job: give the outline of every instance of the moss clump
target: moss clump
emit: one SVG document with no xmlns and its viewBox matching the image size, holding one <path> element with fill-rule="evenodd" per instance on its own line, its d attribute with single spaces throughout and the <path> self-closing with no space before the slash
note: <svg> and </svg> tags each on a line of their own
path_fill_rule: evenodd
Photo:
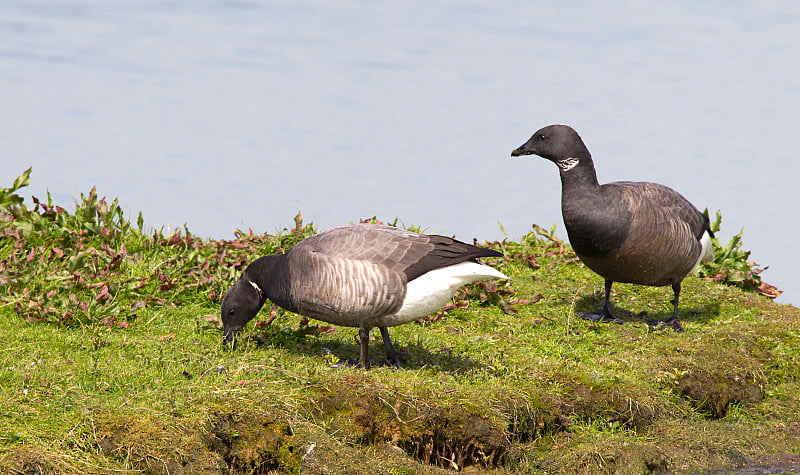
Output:
<svg viewBox="0 0 800 475">
<path fill-rule="evenodd" d="M 565 403 L 574 415 L 585 421 L 602 420 L 608 423 L 618 423 L 623 427 L 641 430 L 646 429 L 658 416 L 658 410 L 654 407 L 637 400 L 636 394 L 632 389 L 629 393 L 623 385 L 606 386 L 588 385 L 581 382 L 575 382 L 569 385 L 568 392 L 571 396 Z"/>
<path fill-rule="evenodd" d="M 617 473 L 636 474 L 646 474 L 667 472 L 668 466 L 668 457 L 662 449 L 652 444 L 646 443 L 632 443 L 622 447 L 616 452 L 615 463 Z"/>
<path fill-rule="evenodd" d="M 651 474 L 666 473 L 669 467 L 668 455 L 659 447 L 650 443 L 640 442 L 622 442 L 616 439 L 612 439 L 593 447 L 572 452 L 564 457 L 545 460 L 542 467 L 549 471 L 560 472 L 559 467 L 566 465 L 571 467 L 570 473 L 581 474 Z"/>
<path fill-rule="evenodd" d="M 734 372 L 730 373 L 722 371 L 712 372 L 701 370 L 687 372 L 680 376 L 679 381 L 681 393 L 692 401 L 695 407 L 702 412 L 706 413 L 713 419 L 720 419 L 727 415 L 730 404 L 735 403 L 755 403 L 763 400 L 763 382 L 759 377 L 742 375 Z"/>
<path fill-rule="evenodd" d="M 233 413 L 217 412 L 212 416 L 205 438 L 205 442 L 208 449 L 220 455 L 236 473 L 258 474 L 278 470 L 284 473 L 299 473 L 302 453 L 301 447 L 295 442 L 292 431 L 288 424 L 277 417 L 268 413 Z"/>
<path fill-rule="evenodd" d="M 524 399 L 499 396 L 497 401 L 482 401 L 476 405 L 466 394 L 462 399 L 455 395 L 448 401 L 437 395 L 425 394 L 403 394 L 381 387 L 363 376 L 354 375 L 324 389 L 318 401 L 317 410 L 329 432 L 342 434 L 350 443 L 371 445 L 389 442 L 421 462 L 442 467 L 459 468 L 474 466 L 483 469 L 505 465 L 512 442 L 526 442 L 567 428 L 571 422 L 563 411 L 569 405 L 555 398 L 541 398 L 529 401 Z"/>
<path fill-rule="evenodd" d="M 215 453 L 207 451 L 200 440 L 199 433 L 195 430 L 172 427 L 163 421 L 132 415 L 123 416 L 119 415 L 103 414 L 95 416 L 94 443 L 106 457 L 122 461 L 126 467 L 146 473 L 159 473 L 182 474 L 219 472 L 228 469 L 225 461 Z"/>
<path fill-rule="evenodd" d="M 229 412 L 215 411 L 204 426 L 194 425 L 187 421 L 179 427 L 172 427 L 169 422 L 138 416 L 115 416 L 105 415 L 95 416 L 94 443 L 106 457 L 122 461 L 126 467 L 149 473 L 187 474 L 191 473 L 226 472 L 257 474 L 278 470 L 285 473 L 299 473 L 302 451 L 294 439 L 289 425 L 279 418 L 266 412 Z"/>
<path fill-rule="evenodd" d="M 39 447 L 17 447 L 0 458 L 0 466 L 9 472 L 28 475 L 46 475 L 62 473 L 64 470 L 58 467 L 58 457 L 51 458 Z"/>
<path fill-rule="evenodd" d="M 391 442 L 422 462 L 442 466 L 462 467 L 476 465 L 485 467 L 500 464 L 505 455 L 509 444 L 506 420 L 474 412 L 459 404 L 450 404 L 434 399 L 415 397 L 387 391 L 356 376 L 344 379 L 340 384 L 326 389 L 319 402 L 324 420 L 330 430 L 347 434 L 347 439 L 353 443 L 369 445 L 381 442 Z"/>
</svg>

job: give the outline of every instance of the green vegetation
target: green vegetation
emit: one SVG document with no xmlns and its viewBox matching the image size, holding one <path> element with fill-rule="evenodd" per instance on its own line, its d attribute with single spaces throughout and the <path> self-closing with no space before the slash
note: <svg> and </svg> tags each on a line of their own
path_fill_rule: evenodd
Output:
<svg viewBox="0 0 800 475">
<path fill-rule="evenodd" d="M 538 225 L 519 240 L 485 243 L 504 252 L 507 257 L 486 260 L 511 277 L 510 282 L 467 287 L 438 315 L 390 330 L 404 364 L 399 370 L 378 366 L 369 371 L 331 367 L 337 359 L 358 357 L 354 329 L 326 326 L 268 305 L 247 328 L 235 350 L 220 344 L 219 298 L 253 257 L 285 250 L 317 230 L 298 216 L 293 227 L 269 236 L 237 231 L 232 241 L 196 238 L 187 229 L 146 231 L 141 217 L 132 225 L 114 199 L 110 204 L 93 190 L 77 199 L 73 213 L 46 200 L 27 208 L 16 191 L 29 183 L 29 169 L 9 187 L 0 190 L 0 471 L 6 473 L 298 473 L 444 473 L 455 469 L 498 473 L 639 473 L 734 468 L 748 464 L 800 467 L 800 422 L 800 310 L 764 298 L 762 282 L 738 287 L 735 271 L 756 275 L 738 236 L 725 257 L 684 281 L 680 315 L 687 332 L 653 331 L 644 320 L 670 314 L 669 289 L 617 284 L 613 301 L 624 325 L 592 324 L 575 317 L 601 304 L 603 281 L 580 263 L 568 245 Z M 384 352 L 375 338 L 375 360 Z"/>
<path fill-rule="evenodd" d="M 779 296 L 782 292 L 775 287 L 761 280 L 760 274 L 764 269 L 759 269 L 756 263 L 749 261 L 750 251 L 741 250 L 743 229 L 726 244 L 722 245 L 716 237 L 712 238 L 712 244 L 714 252 L 714 260 L 710 262 L 701 264 L 696 271 L 697 275 L 710 277 L 716 281 L 738 286 L 746 290 L 757 291 L 763 295 L 772 298 Z M 715 219 L 711 223 L 711 231 L 715 233 L 720 230 L 722 218 L 721 212 L 717 211 Z M 708 209 L 703 212 L 708 216 Z"/>
</svg>

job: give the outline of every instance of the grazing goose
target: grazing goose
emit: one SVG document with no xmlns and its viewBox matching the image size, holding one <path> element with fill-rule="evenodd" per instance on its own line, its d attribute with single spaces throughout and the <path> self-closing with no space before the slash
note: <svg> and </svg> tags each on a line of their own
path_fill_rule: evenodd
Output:
<svg viewBox="0 0 800 475">
<path fill-rule="evenodd" d="M 562 185 L 562 213 L 569 240 L 579 258 L 591 269 L 605 279 L 605 298 L 600 314 L 586 313 L 582 318 L 598 321 L 622 322 L 611 312 L 609 298 L 613 281 L 653 286 L 671 285 L 674 292 L 674 310 L 672 316 L 660 323 L 671 326 L 675 331 L 684 331 L 677 315 L 681 282 L 700 262 L 713 259 L 708 218 L 679 193 L 669 187 L 655 183 L 622 181 L 599 185 L 590 153 L 575 130 L 565 125 L 552 125 L 540 129 L 523 145 L 512 152 L 512 156 L 535 154 L 554 162 L 559 168 Z"/>
<path fill-rule="evenodd" d="M 369 332 L 374 326 L 380 329 L 389 363 L 398 367 L 400 362 L 389 336 L 387 327 L 404 324 L 438 311 L 455 293 L 458 288 L 468 283 L 488 279 L 508 279 L 504 274 L 476 260 L 481 257 L 503 256 L 500 252 L 467 244 L 444 236 L 420 234 L 388 226 L 369 224 L 353 224 L 335 228 L 303 240 L 285 254 L 260 257 L 250 264 L 224 297 L 221 312 L 225 342 L 229 342 L 257 313 L 267 299 L 287 310 L 333 324 L 359 328 L 361 347 L 359 366 L 369 369 L 368 350 Z"/>
</svg>

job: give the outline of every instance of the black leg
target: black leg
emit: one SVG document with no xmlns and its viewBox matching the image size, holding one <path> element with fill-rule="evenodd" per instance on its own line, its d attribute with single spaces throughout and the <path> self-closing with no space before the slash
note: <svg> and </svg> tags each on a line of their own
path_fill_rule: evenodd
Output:
<svg viewBox="0 0 800 475">
<path fill-rule="evenodd" d="M 388 364 L 398 368 L 400 367 L 401 363 L 398 356 L 396 351 L 392 344 L 387 327 L 379 327 L 383 340 L 385 348 L 386 355 L 386 359 Z"/>
<path fill-rule="evenodd" d="M 359 330 L 359 334 L 361 346 L 360 353 L 360 358 L 359 362 L 357 366 L 359 366 L 367 370 L 369 369 L 368 350 L 370 328 L 361 327 Z"/>
<path fill-rule="evenodd" d="M 673 314 L 668 319 L 664 321 L 664 324 L 672 327 L 675 331 L 679 332 L 683 332 L 684 330 L 678 318 L 678 312 L 679 296 L 681 289 L 681 281 L 672 284 L 672 288 L 674 293 L 674 298 L 673 302 L 674 306 Z"/>
<path fill-rule="evenodd" d="M 613 280 L 605 279 L 605 293 L 603 306 L 600 314 L 590 313 L 586 313 L 580 316 L 583 319 L 600 322 L 612 322 L 620 324 L 624 322 L 614 315 L 610 308 L 610 294 L 613 283 Z"/>
<path fill-rule="evenodd" d="M 647 323 L 652 326 L 659 328 L 663 326 L 668 326 L 677 332 L 685 332 L 678 318 L 678 312 L 679 296 L 681 289 L 681 280 L 672 284 L 672 288 L 674 293 L 674 299 L 672 300 L 673 306 L 673 312 L 671 316 L 665 320 L 661 321 L 657 320 L 648 320 Z"/>
</svg>

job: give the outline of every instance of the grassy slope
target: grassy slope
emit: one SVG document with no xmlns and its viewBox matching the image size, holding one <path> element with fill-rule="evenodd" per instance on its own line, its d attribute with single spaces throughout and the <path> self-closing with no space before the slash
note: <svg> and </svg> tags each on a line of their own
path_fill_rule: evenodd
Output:
<svg viewBox="0 0 800 475">
<path fill-rule="evenodd" d="M 128 250 L 109 282 L 111 296 L 96 300 L 103 287 L 86 287 L 88 310 L 69 324 L 46 322 L 17 305 L 22 291 L 5 289 L 0 312 L 0 466 L 5 472 L 108 473 L 129 470 L 177 473 L 213 472 L 262 473 L 272 469 L 318 473 L 436 473 L 452 467 L 493 469 L 497 472 L 640 473 L 661 470 L 683 471 L 727 467 L 780 455 L 794 462 L 799 440 L 800 310 L 726 285 L 691 277 L 685 281 L 680 314 L 687 332 L 651 331 L 634 312 L 649 310 L 651 318 L 668 316 L 670 290 L 615 284 L 614 302 L 625 325 L 590 324 L 575 317 L 600 305 L 602 280 L 576 260 L 567 245 L 528 234 L 521 243 L 498 243 L 510 258 L 490 262 L 512 278 L 501 306 L 498 292 L 488 292 L 488 303 L 472 297 L 467 308 L 452 309 L 435 322 L 391 329 L 405 366 L 400 370 L 378 367 L 368 371 L 330 367 L 339 358 L 356 358 L 358 350 L 353 329 L 303 325 L 299 316 L 282 312 L 268 325 L 269 308 L 246 328 L 247 339 L 234 349 L 223 347 L 214 320 L 218 313 L 218 295 L 238 272 L 233 264 L 218 268 L 217 281 L 171 296 L 180 289 L 166 284 L 160 270 L 191 260 L 198 267 L 203 259 L 188 256 L 195 249 L 220 249 L 207 241 L 154 239 L 135 233 L 118 239 Z M 39 270 L 27 283 L 45 294 L 52 287 L 58 264 L 49 272 Z M 263 241 L 242 238 L 241 254 L 263 252 Z M 370 352 L 377 361 L 384 354 L 377 331 Z M 503 312 L 515 298 L 535 300 L 513 304 L 516 314 Z M 12 241 L 6 236 L 5 259 Z M 130 283 L 145 282 L 136 292 Z"/>
</svg>

